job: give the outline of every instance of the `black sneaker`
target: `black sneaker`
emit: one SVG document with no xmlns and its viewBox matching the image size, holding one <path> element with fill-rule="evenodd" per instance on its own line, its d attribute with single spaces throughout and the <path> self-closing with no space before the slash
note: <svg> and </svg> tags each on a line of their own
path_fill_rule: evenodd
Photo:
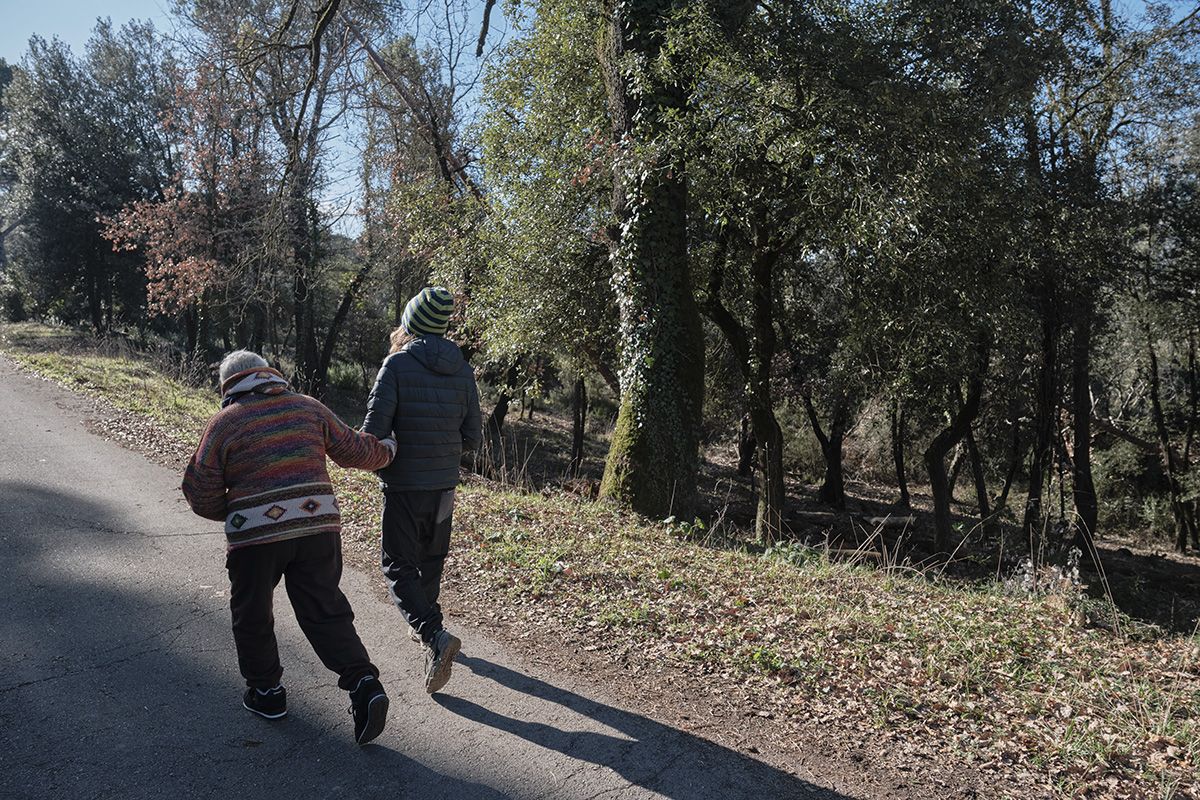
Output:
<svg viewBox="0 0 1200 800">
<path fill-rule="evenodd" d="M 243 697 L 243 705 L 248 710 L 267 719 L 278 719 L 283 717 L 287 714 L 286 701 L 286 690 L 281 684 L 271 689 L 264 690 L 251 687 L 247 689 Z"/>
<path fill-rule="evenodd" d="M 356 743 L 363 745 L 375 739 L 383 730 L 389 705 L 389 699 L 378 679 L 369 675 L 362 678 L 356 688 L 350 692 L 351 704 L 349 711 L 353 716 Z"/>
<path fill-rule="evenodd" d="M 425 686 L 427 693 L 432 694 L 444 687 L 450 678 L 453 660 L 460 650 L 462 643 L 458 638 L 444 629 L 438 631 L 430 645 L 426 650 L 426 675 Z"/>
</svg>

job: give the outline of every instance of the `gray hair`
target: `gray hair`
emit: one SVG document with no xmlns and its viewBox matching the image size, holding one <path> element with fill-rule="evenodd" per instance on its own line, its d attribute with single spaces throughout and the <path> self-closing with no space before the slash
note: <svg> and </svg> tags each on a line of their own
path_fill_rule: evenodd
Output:
<svg viewBox="0 0 1200 800">
<path fill-rule="evenodd" d="M 222 385 L 229 377 L 242 371 L 269 366 L 266 360 L 257 353 L 243 349 L 234 351 L 226 355 L 219 366 L 219 380 Z"/>
</svg>

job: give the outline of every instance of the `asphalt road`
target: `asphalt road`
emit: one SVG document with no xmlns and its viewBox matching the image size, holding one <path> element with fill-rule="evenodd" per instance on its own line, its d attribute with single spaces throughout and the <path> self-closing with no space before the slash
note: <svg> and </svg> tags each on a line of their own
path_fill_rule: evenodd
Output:
<svg viewBox="0 0 1200 800">
<path fill-rule="evenodd" d="M 347 699 L 304 641 L 282 590 L 276 593 L 276 621 L 289 696 L 289 717 L 272 723 L 245 712 L 230 629 L 222 534 L 218 526 L 193 516 L 179 494 L 179 475 L 86 431 L 87 403 L 63 389 L 20 373 L 0 358 L 0 798 L 341 798 L 715 798 L 843 798 L 750 758 L 576 691 L 562 676 L 532 673 L 497 644 L 471 629 L 459 629 L 465 647 L 450 685 L 433 699 L 422 691 L 422 654 L 407 638 L 399 614 L 379 597 L 377 576 L 347 571 L 342 584 L 357 613 L 357 625 L 392 699 L 388 727 L 374 745 L 355 746 Z"/>
</svg>

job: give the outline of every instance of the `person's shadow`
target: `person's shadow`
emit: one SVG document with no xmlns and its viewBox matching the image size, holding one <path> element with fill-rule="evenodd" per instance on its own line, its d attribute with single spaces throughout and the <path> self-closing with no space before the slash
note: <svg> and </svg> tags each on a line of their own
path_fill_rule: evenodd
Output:
<svg viewBox="0 0 1200 800">
<path fill-rule="evenodd" d="M 676 800 L 758 798 L 802 798 L 806 800 L 849 800 L 846 795 L 805 782 L 790 774 L 689 733 L 666 726 L 651 719 L 612 707 L 480 658 L 460 655 L 457 662 L 477 675 L 488 678 L 509 689 L 553 702 L 623 734 L 625 738 L 592 731 L 567 731 L 543 723 L 515 719 L 458 697 L 438 693 L 432 698 L 445 709 L 474 722 L 500 730 L 568 756 L 613 769 L 631 784 Z"/>
</svg>

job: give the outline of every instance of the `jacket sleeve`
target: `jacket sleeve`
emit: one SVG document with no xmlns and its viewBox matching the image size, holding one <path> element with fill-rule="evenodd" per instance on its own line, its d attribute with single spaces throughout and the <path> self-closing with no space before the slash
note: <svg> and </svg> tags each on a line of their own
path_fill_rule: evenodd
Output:
<svg viewBox="0 0 1200 800">
<path fill-rule="evenodd" d="M 208 519 L 222 521 L 226 518 L 226 492 L 222 454 L 222 438 L 213 419 L 208 423 L 195 452 L 186 468 L 181 488 L 186 499 L 194 513 Z"/>
<path fill-rule="evenodd" d="M 468 375 L 469 389 L 466 415 L 461 427 L 461 431 L 464 451 L 478 450 L 482 442 L 482 430 L 480 404 L 478 390 L 473 372 L 468 366 Z"/>
<path fill-rule="evenodd" d="M 356 431 L 350 427 L 325 406 L 314 400 L 321 409 L 325 440 L 326 454 L 337 464 L 342 467 L 369 470 L 378 470 L 388 465 L 392 459 L 392 451 L 375 436 L 368 433 Z"/>
<path fill-rule="evenodd" d="M 362 430 L 378 438 L 385 438 L 392 435 L 394 427 L 394 419 L 398 402 L 396 381 L 386 360 L 379 371 L 374 385 L 369 395 L 367 412 L 362 425 Z"/>
</svg>

